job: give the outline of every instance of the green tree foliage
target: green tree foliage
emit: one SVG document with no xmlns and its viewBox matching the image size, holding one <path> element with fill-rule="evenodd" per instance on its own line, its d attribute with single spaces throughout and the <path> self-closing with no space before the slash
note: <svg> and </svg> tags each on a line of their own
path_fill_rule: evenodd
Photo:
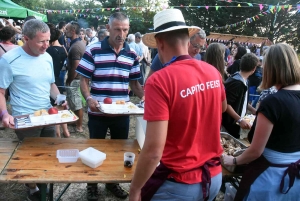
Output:
<svg viewBox="0 0 300 201">
<path fill-rule="evenodd" d="M 284 9 L 277 7 L 278 0 L 263 0 L 234 1 L 230 2 L 226 1 L 208 0 L 169 0 L 169 6 L 183 6 L 179 8 L 182 11 L 187 23 L 186 24 L 199 26 L 208 32 L 216 32 L 251 36 L 256 35 L 262 37 L 267 37 L 274 42 L 280 42 L 284 41 L 294 46 L 296 49 L 300 49 L 300 43 L 299 39 L 300 33 L 300 21 L 299 19 L 300 13 L 296 13 L 294 8 L 291 10 L 295 12 L 287 12 L 287 8 Z M 153 17 L 157 11 L 161 10 L 161 1 L 155 0 L 75 0 L 72 4 L 65 0 L 13 0 L 15 3 L 33 10 L 73 10 L 92 9 L 87 12 L 76 12 L 77 16 L 73 14 L 51 13 L 48 14 L 48 20 L 55 24 L 62 20 L 66 21 L 77 20 L 82 21 L 83 27 L 103 25 L 107 24 L 108 18 L 112 13 L 120 10 L 128 15 L 130 19 L 130 33 L 134 33 L 138 31 L 142 33 L 151 32 L 153 27 Z M 216 29 L 216 27 L 222 27 L 239 22 L 257 15 L 259 19 L 255 18 L 255 22 L 240 24 L 231 27 L 229 26 L 225 29 Z M 285 0 L 279 5 L 294 5 L 299 4 L 299 0 Z M 269 5 L 276 6 L 273 13 L 267 10 Z M 264 7 L 262 11 L 255 5 L 263 3 Z M 270 12 L 264 16 L 259 16 L 259 12 Z M 252 7 L 247 3 L 251 3 L 255 6 Z M 103 11 L 102 8 L 111 8 L 110 10 L 104 9 Z M 242 7 L 236 7 L 239 3 Z M 217 9 L 213 6 L 221 6 Z M 210 7 L 206 10 L 205 5 Z M 127 7 L 136 7 L 134 9 Z"/>
<path fill-rule="evenodd" d="M 256 35 L 260 37 L 267 37 L 274 42 L 282 42 L 284 41 L 292 45 L 297 49 L 300 49 L 300 43 L 299 39 L 300 33 L 300 23 L 299 19 L 300 13 L 295 13 L 295 8 L 293 12 L 287 12 L 287 8 L 282 9 L 277 6 L 278 1 L 274 0 L 268 0 L 264 1 L 258 0 L 238 1 L 238 2 L 233 1 L 230 3 L 226 1 L 196 0 L 169 0 L 169 6 L 177 6 L 182 5 L 181 9 L 188 25 L 195 25 L 200 27 L 208 32 L 213 32 L 233 34 L 252 36 Z M 222 27 L 236 23 L 257 15 L 261 12 L 267 12 L 265 11 L 271 12 L 265 16 L 258 16 L 259 19 L 255 18 L 255 21 L 250 23 L 242 24 L 224 29 L 216 29 L 216 27 Z M 282 5 L 294 5 L 299 4 L 299 0 L 287 0 L 279 4 Z M 264 7 L 262 11 L 256 6 L 250 7 L 248 3 L 252 3 L 253 5 L 262 3 Z M 276 6 L 273 13 L 268 10 L 270 5 Z M 204 6 L 205 5 L 210 6 L 207 10 Z M 218 8 L 218 10 L 213 6 L 223 6 Z M 239 3 L 242 7 L 236 7 Z M 192 6 L 201 6 L 200 8 Z"/>
</svg>

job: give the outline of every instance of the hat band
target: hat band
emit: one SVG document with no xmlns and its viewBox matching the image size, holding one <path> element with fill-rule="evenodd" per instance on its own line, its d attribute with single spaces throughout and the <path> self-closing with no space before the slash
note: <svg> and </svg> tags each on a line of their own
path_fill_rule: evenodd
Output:
<svg viewBox="0 0 300 201">
<path fill-rule="evenodd" d="M 174 21 L 170 22 L 163 24 L 156 28 L 155 29 L 155 30 L 153 31 L 158 32 L 165 29 L 176 26 L 184 26 L 186 25 L 185 22 L 179 21 Z"/>
</svg>

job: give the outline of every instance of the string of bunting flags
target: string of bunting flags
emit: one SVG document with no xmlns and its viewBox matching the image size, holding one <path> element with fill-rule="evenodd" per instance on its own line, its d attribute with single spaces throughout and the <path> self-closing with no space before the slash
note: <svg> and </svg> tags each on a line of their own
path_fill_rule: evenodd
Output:
<svg viewBox="0 0 300 201">
<path fill-rule="evenodd" d="M 269 12 L 262 12 L 258 14 L 249 18 L 246 18 L 246 19 L 239 22 L 237 22 L 233 24 L 227 25 L 220 27 L 213 27 L 213 29 L 218 30 L 226 29 L 231 28 L 237 27 L 239 25 L 248 24 L 246 23 L 251 23 L 259 19 L 261 19 L 259 18 L 267 15 L 271 13 Z"/>
<path fill-rule="evenodd" d="M 242 2 L 237 2 L 230 0 L 221 0 L 218 2 L 223 2 L 234 3 L 238 5 L 225 5 L 227 6 L 217 5 L 199 5 L 197 6 L 189 4 L 189 5 L 168 6 L 164 5 L 155 7 L 129 7 L 105 8 L 101 7 L 97 8 L 77 9 L 61 10 L 46 10 L 48 9 L 38 11 L 38 12 L 48 14 L 52 13 L 57 14 L 85 13 L 102 12 L 106 11 L 137 10 L 143 11 L 150 10 L 161 10 L 169 8 L 200 8 L 204 8 L 209 11 L 209 8 L 215 8 L 216 12 L 217 11 L 221 8 L 226 7 L 226 8 L 231 7 L 235 8 L 235 7 L 239 8 L 246 7 L 259 7 L 260 12 L 261 10 L 262 12 L 264 8 L 273 13 L 277 11 L 278 12 L 281 10 L 285 10 L 288 12 L 292 10 L 290 9 L 296 8 L 298 13 L 299 11 L 300 13 L 300 4 L 294 5 L 294 6 L 289 4 L 287 5 L 271 5 L 265 4 L 259 3 L 261 4 Z"/>
</svg>

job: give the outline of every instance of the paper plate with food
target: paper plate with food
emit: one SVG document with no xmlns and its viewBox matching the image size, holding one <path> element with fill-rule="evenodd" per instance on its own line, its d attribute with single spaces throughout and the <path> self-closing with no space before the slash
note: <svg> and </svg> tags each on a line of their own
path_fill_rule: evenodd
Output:
<svg viewBox="0 0 300 201">
<path fill-rule="evenodd" d="M 98 107 L 100 111 L 106 114 L 144 114 L 144 109 L 142 108 L 140 108 L 131 102 L 127 102 L 124 100 L 120 100 L 112 101 L 112 99 L 108 97 L 104 99 L 103 102 L 99 102 L 99 107 Z"/>
<path fill-rule="evenodd" d="M 45 109 L 38 110 L 33 112 L 33 114 L 24 115 L 20 116 L 16 116 L 14 117 L 15 125 L 15 129 L 20 129 L 37 127 L 50 125 L 54 125 L 66 123 L 73 122 L 78 120 L 78 117 L 70 110 L 58 110 L 58 109 L 54 107 L 47 110 Z"/>
</svg>

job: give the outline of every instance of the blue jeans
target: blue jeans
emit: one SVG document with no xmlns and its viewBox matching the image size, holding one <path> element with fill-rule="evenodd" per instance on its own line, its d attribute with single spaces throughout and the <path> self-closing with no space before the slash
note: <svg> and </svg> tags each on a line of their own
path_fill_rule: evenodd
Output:
<svg viewBox="0 0 300 201">
<path fill-rule="evenodd" d="M 89 126 L 90 139 L 105 139 L 107 133 L 108 127 L 110 130 L 111 139 L 128 139 L 129 125 L 129 116 L 119 116 L 115 117 L 99 116 L 89 115 L 88 128 Z"/>
<path fill-rule="evenodd" d="M 65 80 L 66 70 L 61 70 L 60 73 L 59 77 L 60 83 L 59 82 L 60 85 L 58 86 L 65 86 L 64 82 Z M 58 88 L 62 90 L 60 91 L 65 91 L 65 88 Z"/>
<path fill-rule="evenodd" d="M 178 201 L 202 201 L 203 199 L 202 188 L 202 184 L 201 183 L 193 184 L 188 184 L 178 183 L 166 180 L 163 184 L 154 195 L 151 200 L 152 201 L 163 201 L 167 200 Z M 217 195 L 220 189 L 222 181 L 222 173 L 221 173 L 211 178 L 211 185 L 209 195 L 209 201 L 213 200 Z"/>
</svg>

